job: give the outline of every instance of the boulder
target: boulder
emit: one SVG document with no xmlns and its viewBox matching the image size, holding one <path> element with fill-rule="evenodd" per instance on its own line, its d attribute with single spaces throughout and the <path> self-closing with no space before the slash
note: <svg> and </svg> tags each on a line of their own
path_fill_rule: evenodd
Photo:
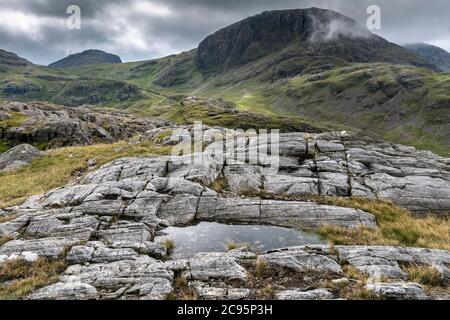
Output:
<svg viewBox="0 0 450 320">
<path fill-rule="evenodd" d="M 24 166 L 30 164 L 34 160 L 40 158 L 42 155 L 40 151 L 36 148 L 30 145 L 26 144 L 22 144 L 15 147 L 11 149 L 0 155 L 0 171 L 11 171 L 16 170 Z"/>
</svg>

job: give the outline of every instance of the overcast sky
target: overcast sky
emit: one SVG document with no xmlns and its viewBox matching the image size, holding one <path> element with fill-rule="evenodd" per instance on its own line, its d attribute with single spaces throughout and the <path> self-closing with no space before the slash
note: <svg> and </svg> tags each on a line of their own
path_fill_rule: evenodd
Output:
<svg viewBox="0 0 450 320">
<path fill-rule="evenodd" d="M 366 11 L 369 5 L 376 4 L 380 6 L 382 11 L 382 29 L 375 32 L 391 41 L 401 43 L 425 42 L 441 46 L 450 52 L 450 0 L 316 0 L 144 0 L 0 0 L 0 48 L 14 52 L 38 64 L 49 64 L 69 54 L 93 48 L 107 51 L 121 56 L 124 61 L 131 61 L 151 59 L 195 48 L 204 37 L 221 28 L 246 17 L 263 11 L 277 9 L 319 7 L 336 10 L 358 20 L 362 25 L 366 25 L 367 16 Z M 66 8 L 72 4 L 80 5 L 81 11 L 82 25 L 81 30 L 69 30 L 66 26 Z"/>
</svg>

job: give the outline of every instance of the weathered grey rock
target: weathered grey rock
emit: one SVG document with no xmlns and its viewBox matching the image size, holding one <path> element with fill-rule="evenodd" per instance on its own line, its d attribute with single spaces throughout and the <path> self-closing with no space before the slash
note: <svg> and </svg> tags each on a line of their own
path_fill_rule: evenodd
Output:
<svg viewBox="0 0 450 320">
<path fill-rule="evenodd" d="M 1 154 L 0 155 L 0 171 L 11 171 L 16 170 L 28 164 L 32 161 L 41 157 L 41 152 L 36 148 L 30 145 L 26 144 L 21 144 Z"/>
<path fill-rule="evenodd" d="M 427 265 L 434 266 L 442 275 L 444 282 L 448 282 L 448 277 L 450 270 L 448 267 L 450 263 L 450 254 L 448 251 L 416 248 L 407 248 L 387 246 L 336 246 L 341 263 L 347 263 L 353 266 L 362 272 L 368 274 L 371 278 L 380 280 L 386 278 L 396 280 L 407 280 L 407 274 L 399 267 L 399 263 L 403 264 L 420 265 Z"/>
<path fill-rule="evenodd" d="M 36 253 L 32 252 L 28 252 L 24 251 L 26 252 L 22 252 L 19 254 L 12 254 L 8 256 L 4 254 L 5 255 L 0 255 L 0 263 L 7 261 L 12 261 L 16 260 L 23 261 L 28 263 L 32 263 L 37 261 L 39 257 Z"/>
<path fill-rule="evenodd" d="M 341 266 L 333 259 L 323 252 L 311 250 L 307 247 L 293 247 L 285 249 L 273 251 L 259 256 L 258 259 L 266 263 L 269 267 L 274 268 L 287 269 L 302 272 L 306 272 L 310 271 L 315 272 L 324 272 L 332 274 L 341 274 L 342 272 Z"/>
<path fill-rule="evenodd" d="M 26 215 L 22 215 L 20 216 L 7 222 L 0 224 L 0 236 L 7 236 L 11 235 L 15 233 L 27 225 L 30 220 L 30 216 Z"/>
<path fill-rule="evenodd" d="M 207 253 L 195 255 L 195 257 L 189 260 L 190 272 L 190 280 L 198 280 L 205 281 L 217 279 L 244 279 L 247 277 L 246 270 L 235 261 L 232 257 L 219 253 Z"/>
<path fill-rule="evenodd" d="M 48 238 L 37 239 L 29 240 L 13 240 L 6 243 L 0 247 L 0 256 L 4 255 L 8 257 L 12 255 L 19 255 L 25 252 L 35 253 L 40 257 L 46 258 L 50 260 L 54 260 L 60 258 L 66 249 L 80 242 L 80 239 L 74 238 L 56 238 L 50 237 Z"/>
<path fill-rule="evenodd" d="M 33 217 L 27 227 L 25 233 L 27 236 L 34 237 L 50 236 L 54 230 L 62 225 L 62 222 L 56 218 L 48 215 Z"/>
<path fill-rule="evenodd" d="M 97 247 L 81 246 L 72 248 L 67 257 L 68 263 L 73 264 L 88 263 L 86 262 L 95 263 L 105 263 L 126 260 L 135 260 L 139 257 L 138 253 L 131 249 L 127 248 L 116 249 L 108 248 L 102 245 Z"/>
<path fill-rule="evenodd" d="M 275 294 L 275 298 L 278 300 L 329 300 L 333 298 L 333 294 L 332 293 L 325 289 L 316 289 L 314 290 L 307 291 L 295 290 L 287 290 L 279 292 Z"/>
<path fill-rule="evenodd" d="M 251 291 L 250 289 L 240 288 L 226 288 L 212 287 L 203 283 L 195 281 L 189 284 L 189 287 L 193 289 L 199 299 L 204 300 L 241 300 L 246 299 L 250 295 Z"/>
<path fill-rule="evenodd" d="M 426 299 L 426 295 L 424 291 L 423 287 L 418 284 L 414 283 L 399 282 L 397 283 L 383 283 L 369 284 L 365 286 L 366 289 L 372 291 L 381 296 L 387 299 L 402 300 L 421 300 Z"/>
<path fill-rule="evenodd" d="M 111 248 L 122 249 L 127 248 L 131 249 L 140 254 L 148 255 L 152 257 L 161 259 L 167 256 L 167 249 L 165 245 L 147 241 L 141 242 L 119 241 L 120 242 L 115 242 L 110 245 Z"/>
<path fill-rule="evenodd" d="M 71 281 L 75 277 L 82 283 L 95 287 L 99 294 L 100 299 L 164 299 L 166 295 L 173 290 L 172 284 L 174 275 L 172 271 L 165 267 L 164 263 L 145 256 L 140 256 L 134 260 L 124 260 L 107 263 L 95 263 L 84 266 L 80 265 L 71 265 L 60 278 L 60 283 L 66 283 Z"/>
<path fill-rule="evenodd" d="M 350 228 L 355 228 L 363 225 L 370 228 L 377 228 L 374 216 L 361 210 L 321 205 L 305 202 L 262 200 L 256 200 L 210 197 L 205 197 L 200 198 L 196 214 L 197 219 L 209 221 L 223 221 L 239 223 L 261 223 L 288 227 L 309 229 L 316 230 L 325 225 L 332 225 Z"/>
<path fill-rule="evenodd" d="M 154 279 L 150 279 L 145 281 L 145 283 L 140 284 L 137 286 L 133 287 L 126 291 L 126 294 L 132 294 L 134 290 L 138 289 L 139 299 L 142 300 L 165 300 L 168 294 L 173 291 L 172 282 L 165 278 L 156 278 Z"/>
<path fill-rule="evenodd" d="M 71 282 L 63 283 L 57 283 L 53 285 L 45 287 L 36 291 L 36 292 L 27 297 L 27 299 L 32 300 L 97 300 L 99 297 L 97 290 L 93 286 L 72 280 Z"/>
<path fill-rule="evenodd" d="M 113 245 L 114 243 L 127 242 L 142 243 L 146 241 L 151 241 L 153 237 L 154 230 L 148 227 L 142 223 L 134 223 L 125 221 L 121 221 L 112 225 L 108 230 L 102 230 L 98 231 L 97 235 L 100 240 L 109 245 Z"/>
</svg>

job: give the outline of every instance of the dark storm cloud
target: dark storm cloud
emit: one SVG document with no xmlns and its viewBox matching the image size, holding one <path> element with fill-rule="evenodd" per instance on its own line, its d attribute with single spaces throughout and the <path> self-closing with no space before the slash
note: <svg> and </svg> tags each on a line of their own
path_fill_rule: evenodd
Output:
<svg viewBox="0 0 450 320">
<path fill-rule="evenodd" d="M 126 61 L 148 59 L 195 48 L 206 35 L 248 16 L 267 10 L 296 8 L 319 7 L 335 10 L 357 19 L 364 26 L 367 18 L 366 10 L 369 5 L 376 4 L 382 8 L 382 29 L 376 32 L 392 41 L 400 43 L 415 42 L 427 42 L 439 45 L 450 51 L 450 0 L 362 0 L 358 1 L 340 0 L 179 0 L 30 0 L 0 0 L 0 47 L 17 53 L 37 63 L 47 64 L 68 54 L 91 48 L 96 48 L 118 54 Z M 67 17 L 66 8 L 72 4 L 80 5 L 82 12 L 82 30 L 69 30 L 64 26 Z"/>
</svg>

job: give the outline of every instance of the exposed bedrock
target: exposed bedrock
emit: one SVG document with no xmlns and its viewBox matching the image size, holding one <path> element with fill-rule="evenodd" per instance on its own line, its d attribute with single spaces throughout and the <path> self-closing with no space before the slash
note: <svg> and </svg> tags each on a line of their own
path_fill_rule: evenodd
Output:
<svg viewBox="0 0 450 320">
<path fill-rule="evenodd" d="M 410 282 L 406 265 L 435 267 L 443 283 L 448 285 L 450 277 L 450 255 L 449 251 L 414 248 L 370 246 L 337 246 L 317 245 L 294 247 L 259 253 L 237 250 L 215 253 L 200 253 L 190 259 L 170 260 L 170 247 L 154 240 L 167 226 L 185 226 L 204 221 L 245 224 L 270 225 L 312 230 L 328 225 L 350 228 L 378 228 L 373 214 L 356 209 L 324 205 L 309 201 L 272 200 L 257 196 L 258 192 L 279 195 L 297 195 L 360 196 L 392 200 L 418 214 L 432 213 L 445 214 L 449 208 L 449 160 L 407 147 L 369 140 L 343 133 L 312 135 L 301 133 L 280 135 L 280 166 L 278 172 L 267 167 L 267 157 L 260 157 L 255 164 L 233 164 L 210 151 L 215 147 L 214 134 L 226 130 L 205 128 L 201 132 L 207 147 L 198 163 L 190 162 L 191 156 L 167 156 L 118 159 L 76 181 L 42 195 L 33 196 L 20 206 L 1 211 L 0 238 L 5 239 L 0 247 L 0 263 L 20 259 L 31 263 L 41 258 L 51 260 L 64 259 L 68 266 L 56 283 L 42 288 L 30 295 L 29 299 L 165 299 L 176 290 L 181 277 L 187 288 L 201 299 L 251 299 L 259 295 L 251 280 L 258 266 L 295 277 L 301 275 L 303 280 L 281 282 L 272 288 L 273 297 L 279 299 L 333 299 L 342 298 L 337 291 L 325 286 L 325 281 L 347 282 L 345 266 L 350 266 L 371 279 L 364 288 L 376 295 L 390 299 L 421 299 L 436 298 L 422 286 Z M 257 148 L 252 139 L 244 136 L 245 150 Z M 174 144 L 169 135 L 159 135 L 159 143 Z M 146 134 L 146 139 L 156 139 L 157 131 Z"/>
</svg>

